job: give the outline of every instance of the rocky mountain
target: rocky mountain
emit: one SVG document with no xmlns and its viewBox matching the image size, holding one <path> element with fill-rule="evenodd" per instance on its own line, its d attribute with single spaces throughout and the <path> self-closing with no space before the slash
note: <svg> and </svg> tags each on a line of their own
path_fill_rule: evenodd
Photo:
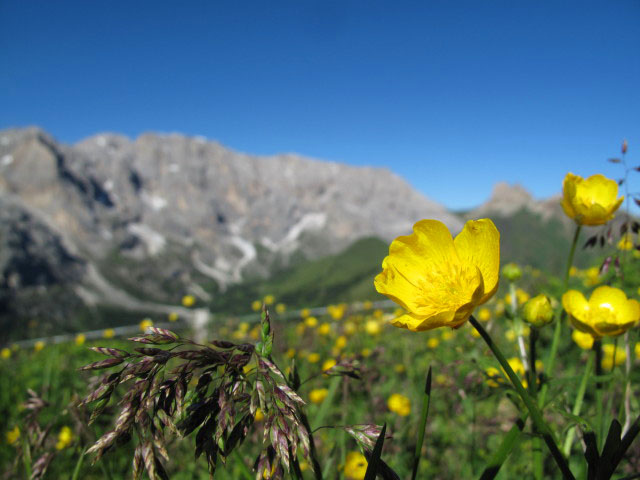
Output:
<svg viewBox="0 0 640 480">
<path fill-rule="evenodd" d="M 454 231 L 462 227 L 460 219 L 410 187 L 404 180 L 385 169 L 351 166 L 309 159 L 293 154 L 258 156 L 235 152 L 215 142 L 179 135 L 144 134 L 134 140 L 115 134 L 100 134 L 73 145 L 61 144 L 39 128 L 0 130 L 0 203 L 2 222 L 0 229 L 0 299 L 0 315 L 15 314 L 14 291 L 32 288 L 47 298 L 47 289 L 60 288 L 73 299 L 69 304 L 91 306 L 109 304 L 138 308 L 141 301 L 176 303 L 185 292 L 195 293 L 208 301 L 211 294 L 250 278 L 264 277 L 282 266 L 335 253 L 362 237 L 377 237 L 387 240 L 410 232 L 414 222 L 424 217 L 440 219 Z"/>
</svg>

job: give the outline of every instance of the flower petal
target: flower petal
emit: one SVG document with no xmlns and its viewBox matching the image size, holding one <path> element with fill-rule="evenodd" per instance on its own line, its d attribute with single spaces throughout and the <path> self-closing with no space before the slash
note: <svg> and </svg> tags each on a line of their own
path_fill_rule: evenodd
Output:
<svg viewBox="0 0 640 480">
<path fill-rule="evenodd" d="M 573 206 L 576 193 L 576 185 L 582 181 L 582 177 L 575 175 L 569 172 L 565 177 L 563 184 L 563 198 L 561 204 L 567 216 L 573 219 L 577 216 Z"/>
<path fill-rule="evenodd" d="M 416 332 L 429 330 L 444 326 L 452 326 L 451 322 L 455 314 L 452 310 L 447 312 L 442 312 L 428 317 L 424 317 L 410 313 L 405 314 L 392 320 L 391 319 L 391 324 L 397 327 L 404 328 Z"/>
<path fill-rule="evenodd" d="M 566 312 L 568 313 L 571 323 L 580 331 L 590 333 L 597 336 L 600 336 L 589 323 L 589 304 L 583 294 L 576 290 L 568 290 L 562 297 L 562 304 Z"/>
<path fill-rule="evenodd" d="M 481 219 L 476 221 L 468 221 L 461 232 L 454 238 L 454 244 L 461 263 L 474 265 L 480 270 L 484 284 L 484 294 L 476 305 L 486 302 L 497 291 L 499 278 L 500 248 L 500 234 L 491 219 Z"/>
</svg>

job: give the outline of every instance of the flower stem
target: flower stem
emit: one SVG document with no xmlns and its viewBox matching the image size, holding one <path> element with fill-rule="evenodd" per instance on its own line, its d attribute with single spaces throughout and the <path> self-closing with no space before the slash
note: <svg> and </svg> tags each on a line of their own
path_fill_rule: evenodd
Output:
<svg viewBox="0 0 640 480">
<path fill-rule="evenodd" d="M 625 362 L 625 389 L 624 400 L 625 422 L 622 431 L 622 435 L 624 436 L 630 428 L 632 419 L 631 416 L 631 384 L 630 380 L 631 358 L 631 352 L 629 336 L 629 331 L 627 331 L 624 338 L 625 344 L 626 361 Z"/>
<path fill-rule="evenodd" d="M 562 474 L 565 479 L 575 479 L 569 468 L 565 458 L 564 458 L 557 445 L 551 430 L 544 420 L 541 411 L 536 403 L 526 391 L 522 385 L 518 377 L 510 366 L 504 355 L 489 335 L 478 321 L 471 315 L 469 321 L 482 337 L 506 373 L 513 385 L 516 391 L 523 401 L 528 409 L 537 432 L 541 434 Z"/>
<path fill-rule="evenodd" d="M 583 373 L 572 412 L 574 416 L 580 415 L 581 409 L 588 380 L 591 375 L 595 358 L 595 351 L 589 355 L 587 363 Z M 571 427 L 569 430 L 564 444 L 563 451 L 566 456 L 570 456 L 571 449 L 575 435 L 575 427 Z"/>
</svg>

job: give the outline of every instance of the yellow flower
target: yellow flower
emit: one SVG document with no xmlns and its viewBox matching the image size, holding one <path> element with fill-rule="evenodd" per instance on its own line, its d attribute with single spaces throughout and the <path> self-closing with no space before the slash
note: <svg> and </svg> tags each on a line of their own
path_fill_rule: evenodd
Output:
<svg viewBox="0 0 640 480">
<path fill-rule="evenodd" d="M 344 324 L 343 329 L 345 334 L 350 335 L 354 334 L 357 330 L 357 327 L 355 323 L 351 321 L 346 321 Z"/>
<path fill-rule="evenodd" d="M 627 251 L 632 250 L 634 246 L 631 234 L 629 233 L 624 234 L 617 244 L 617 248 L 620 250 L 624 250 Z"/>
<path fill-rule="evenodd" d="M 563 307 L 567 311 L 570 320 L 574 327 L 581 331 L 589 333 L 598 338 L 605 336 L 616 336 L 622 334 L 635 325 L 640 318 L 640 303 L 634 299 L 628 299 L 622 290 L 607 286 L 600 286 L 594 290 L 588 302 L 581 292 L 574 290 L 570 290 L 563 295 L 562 300 Z"/>
<path fill-rule="evenodd" d="M 324 336 L 328 335 L 331 331 L 331 326 L 330 324 L 325 322 L 318 326 L 317 331 L 318 334 Z"/>
<path fill-rule="evenodd" d="M 148 328 L 153 326 L 153 321 L 147 317 L 140 322 L 139 327 L 142 332 L 146 332 L 146 331 Z"/>
<path fill-rule="evenodd" d="M 11 356 L 11 351 L 10 349 L 5 347 L 0 350 L 0 357 L 3 359 L 9 359 Z"/>
<path fill-rule="evenodd" d="M 312 403 L 317 404 L 318 404 L 322 403 L 325 399 L 328 393 L 328 391 L 325 387 L 320 389 L 313 389 L 309 394 L 309 399 Z"/>
<path fill-rule="evenodd" d="M 287 358 L 291 359 L 294 358 L 295 354 L 296 354 L 296 350 L 293 348 L 289 348 L 286 352 L 285 354 Z"/>
<path fill-rule="evenodd" d="M 523 308 L 523 319 L 536 327 L 541 327 L 551 322 L 555 316 L 549 299 L 545 294 L 541 294 L 527 301 Z"/>
<path fill-rule="evenodd" d="M 494 388 L 498 387 L 500 383 L 504 383 L 504 379 L 501 374 L 500 370 L 494 367 L 488 367 L 485 371 L 487 378 L 487 383 L 490 387 L 494 387 Z"/>
<path fill-rule="evenodd" d="M 317 326 L 318 321 L 316 317 L 314 316 L 310 316 L 305 318 L 305 322 L 304 322 L 307 327 L 313 328 Z"/>
<path fill-rule="evenodd" d="M 585 333 L 578 330 L 573 330 L 572 335 L 573 340 L 580 348 L 584 350 L 588 350 L 592 348 L 594 341 L 594 337 L 589 333 Z"/>
<path fill-rule="evenodd" d="M 335 342 L 334 347 L 339 350 L 340 350 L 344 349 L 347 344 L 347 339 L 344 335 L 337 337 Z"/>
<path fill-rule="evenodd" d="M 275 308 L 276 313 L 281 314 L 283 314 L 286 310 L 286 305 L 283 303 L 278 303 Z"/>
<path fill-rule="evenodd" d="M 408 416 L 411 411 L 411 406 L 410 399 L 404 395 L 395 393 L 388 398 L 387 405 L 390 411 L 394 412 L 401 416 Z"/>
<path fill-rule="evenodd" d="M 583 280 L 583 284 L 588 287 L 597 285 L 600 281 L 600 272 L 598 267 L 591 267 L 586 270 L 585 275 L 585 279 Z"/>
<path fill-rule="evenodd" d="M 514 263 L 509 263 L 504 265 L 502 269 L 502 275 L 510 281 L 514 282 L 520 279 L 522 275 L 522 271 L 518 265 Z"/>
<path fill-rule="evenodd" d="M 254 300 L 251 304 L 251 309 L 256 312 L 261 310 L 262 306 L 262 302 L 259 300 Z"/>
<path fill-rule="evenodd" d="M 454 336 L 454 332 L 450 330 L 446 330 L 442 332 L 441 337 L 443 341 L 447 341 L 452 339 Z"/>
<path fill-rule="evenodd" d="M 403 373 L 406 371 L 406 367 L 402 364 L 395 364 L 394 367 L 394 371 L 397 373 Z"/>
<path fill-rule="evenodd" d="M 366 358 L 370 356 L 371 354 L 371 349 L 367 348 L 363 348 L 360 353 L 362 357 Z"/>
<path fill-rule="evenodd" d="M 171 322 L 176 322 L 179 318 L 179 317 L 178 313 L 174 312 L 170 312 L 168 316 L 168 320 Z"/>
<path fill-rule="evenodd" d="M 478 319 L 481 321 L 486 322 L 490 320 L 491 318 L 491 313 L 489 309 L 485 307 L 484 307 L 479 310 L 478 315 Z"/>
<path fill-rule="evenodd" d="M 275 302 L 275 298 L 274 295 L 269 294 L 264 297 L 264 302 L 266 305 L 270 305 L 274 303 Z"/>
<path fill-rule="evenodd" d="M 561 204 L 566 215 L 574 220 L 577 224 L 594 226 L 604 224 L 613 218 L 616 211 L 623 202 L 624 197 L 617 198 L 618 192 L 618 185 L 616 181 L 607 178 L 600 174 L 594 175 L 586 179 L 568 172 L 563 182 L 563 198 Z"/>
<path fill-rule="evenodd" d="M 434 379 L 436 384 L 441 385 L 445 385 L 448 383 L 448 379 L 446 375 L 442 374 L 437 374 Z"/>
<path fill-rule="evenodd" d="M 392 320 L 392 325 L 414 331 L 422 331 L 444 326 L 455 328 L 467 321 L 475 307 L 487 301 L 497 291 L 499 276 L 499 233 L 492 221 L 487 218 L 476 221 L 468 221 L 454 240 L 444 224 L 436 220 L 423 220 L 415 224 L 411 235 L 396 238 L 389 247 L 389 254 L 382 263 L 383 271 L 375 279 L 375 286 L 378 292 L 384 294 L 402 306 L 408 313 Z"/>
<path fill-rule="evenodd" d="M 434 349 L 438 347 L 439 343 L 439 342 L 438 338 L 432 337 L 427 340 L 427 344 L 428 348 Z"/>
<path fill-rule="evenodd" d="M 311 363 L 317 363 L 320 359 L 320 355 L 317 353 L 310 353 L 307 358 L 307 360 Z"/>
<path fill-rule="evenodd" d="M 194 305 L 196 300 L 194 296 L 192 295 L 184 295 L 182 299 L 182 305 L 186 307 L 190 307 Z"/>
<path fill-rule="evenodd" d="M 635 345 L 634 349 L 636 357 L 636 358 L 640 359 L 640 342 L 637 342 Z"/>
<path fill-rule="evenodd" d="M 84 344 L 86 340 L 86 336 L 84 334 L 80 333 L 81 334 L 76 335 L 75 340 L 76 345 L 80 346 Z"/>
<path fill-rule="evenodd" d="M 18 426 L 16 425 L 13 429 L 7 432 L 6 433 L 6 438 L 8 445 L 12 445 L 16 443 L 20 437 L 20 430 Z"/>
<path fill-rule="evenodd" d="M 322 370 L 324 373 L 334 367 L 337 363 L 338 362 L 334 359 L 327 359 L 324 363 L 323 361 Z"/>
<path fill-rule="evenodd" d="M 571 266 L 569 271 L 569 275 L 572 277 L 574 277 L 578 275 L 579 271 L 577 267 L 575 266 Z"/>
<path fill-rule="evenodd" d="M 365 331 L 370 335 L 374 336 L 380 334 L 381 330 L 381 327 L 378 321 L 374 320 L 368 320 L 365 324 Z"/>
<path fill-rule="evenodd" d="M 68 447 L 72 443 L 73 439 L 73 435 L 71 430 L 68 426 L 64 426 L 60 431 L 58 436 L 58 440 L 56 444 L 56 449 L 61 450 Z"/>
<path fill-rule="evenodd" d="M 364 301 L 362 307 L 363 305 L 363 309 L 368 310 L 372 309 L 373 307 L 373 302 L 371 301 Z"/>
<path fill-rule="evenodd" d="M 311 315 L 310 309 L 306 308 L 303 308 L 300 313 L 300 316 L 303 318 L 305 318 Z"/>
<path fill-rule="evenodd" d="M 611 370 L 615 363 L 615 366 L 622 365 L 626 360 L 626 353 L 624 349 L 619 347 L 615 349 L 615 346 L 611 344 L 605 344 L 601 346 L 603 355 L 601 363 L 603 370 Z"/>
<path fill-rule="evenodd" d="M 45 342 L 41 340 L 38 341 L 34 343 L 34 350 L 37 352 L 41 351 L 45 346 Z"/>
<path fill-rule="evenodd" d="M 348 453 L 345 460 L 344 473 L 346 479 L 351 480 L 363 480 L 365 476 L 367 468 L 368 463 L 365 456 L 358 452 L 353 451 Z"/>
<path fill-rule="evenodd" d="M 254 416 L 254 420 L 258 422 L 262 421 L 264 419 L 264 415 L 261 409 L 261 408 L 258 407 L 255 412 Z"/>
</svg>

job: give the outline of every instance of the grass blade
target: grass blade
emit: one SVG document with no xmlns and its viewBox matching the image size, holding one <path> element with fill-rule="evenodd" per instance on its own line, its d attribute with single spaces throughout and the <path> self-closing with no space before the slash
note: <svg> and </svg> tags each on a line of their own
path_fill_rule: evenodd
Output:
<svg viewBox="0 0 640 480">
<path fill-rule="evenodd" d="M 413 460 L 412 480 L 415 480 L 417 475 L 420 458 L 425 435 L 427 421 L 430 402 L 431 391 L 432 368 L 430 365 L 427 376 L 422 406 L 420 425 L 418 432 L 418 440 L 417 442 Z"/>
<path fill-rule="evenodd" d="M 386 422 L 385 422 L 382 429 L 380 434 L 377 440 L 373 451 L 368 463 L 367 469 L 365 475 L 364 480 L 375 480 L 378 472 L 378 468 L 379 462 L 382 452 L 386 431 Z"/>
<path fill-rule="evenodd" d="M 496 477 L 500 469 L 514 448 L 518 443 L 526 422 L 528 415 L 524 414 L 522 418 L 517 419 L 513 426 L 504 438 L 499 448 L 490 459 L 479 480 L 491 480 Z"/>
</svg>

